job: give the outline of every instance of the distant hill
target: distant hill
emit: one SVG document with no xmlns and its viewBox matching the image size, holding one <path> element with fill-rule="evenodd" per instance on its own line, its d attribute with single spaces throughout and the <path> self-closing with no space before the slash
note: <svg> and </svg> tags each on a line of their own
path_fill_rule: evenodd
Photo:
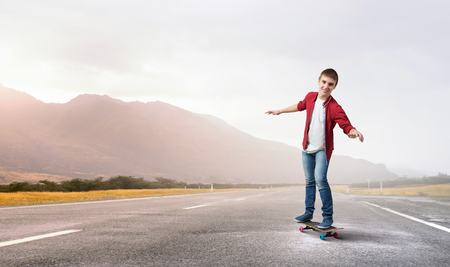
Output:
<svg viewBox="0 0 450 267">
<path fill-rule="evenodd" d="M 110 177 L 120 175 L 127 175 L 149 178 L 160 176 L 186 182 L 251 183 L 300 183 L 304 181 L 301 163 L 301 150 L 278 142 L 259 139 L 237 129 L 218 118 L 209 115 L 197 114 L 163 102 L 126 102 L 103 95 L 81 95 L 64 104 L 44 103 L 25 93 L 0 85 L 0 183 L 10 183 L 13 176 L 15 180 L 20 176 L 24 180 L 44 174 L 54 180 L 81 178 Z M 380 164 L 373 164 L 364 160 L 356 160 L 349 157 L 333 156 L 329 174 L 331 183 L 351 183 L 376 177 L 386 179 L 397 177 Z M 14 176 L 8 174 L 14 172 Z"/>
<path fill-rule="evenodd" d="M 389 172 L 387 168 L 384 164 L 375 164 L 363 159 L 355 159 L 347 156 L 343 156 L 333 155 L 329 167 L 329 182 L 336 184 L 345 184 L 352 183 L 365 182 L 369 179 L 373 181 L 386 180 L 394 180 L 400 178 L 395 174 Z"/>
</svg>

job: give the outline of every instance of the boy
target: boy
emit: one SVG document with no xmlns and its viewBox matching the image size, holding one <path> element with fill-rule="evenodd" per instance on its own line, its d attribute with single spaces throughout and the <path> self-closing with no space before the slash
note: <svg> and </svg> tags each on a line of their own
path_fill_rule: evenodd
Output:
<svg viewBox="0 0 450 267">
<path fill-rule="evenodd" d="M 336 71 L 332 69 L 326 69 L 320 74 L 318 82 L 319 88 L 318 92 L 312 92 L 308 93 L 303 101 L 284 109 L 268 111 L 266 114 L 278 115 L 284 113 L 296 112 L 306 110 L 307 116 L 304 134 L 303 145 L 302 160 L 306 183 L 305 210 L 304 214 L 295 218 L 296 222 L 304 222 L 312 220 L 316 195 L 316 184 L 322 201 L 322 210 L 323 222 L 317 226 L 320 228 L 328 228 L 332 226 L 333 220 L 333 207 L 331 190 L 327 180 L 327 175 L 328 165 L 334 148 L 333 143 L 333 129 L 337 123 L 350 138 L 354 138 L 358 137 L 361 142 L 365 141 L 363 135 L 352 126 L 343 109 L 334 99 L 331 95 L 332 91 L 336 88 L 338 81 L 338 75 Z"/>
</svg>

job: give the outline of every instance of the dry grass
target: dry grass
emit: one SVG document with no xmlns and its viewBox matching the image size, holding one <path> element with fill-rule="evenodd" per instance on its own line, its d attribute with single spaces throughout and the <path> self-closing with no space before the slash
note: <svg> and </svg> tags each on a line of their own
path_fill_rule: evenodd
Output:
<svg viewBox="0 0 450 267">
<path fill-rule="evenodd" d="M 411 186 L 388 188 L 383 188 L 383 192 L 381 193 L 379 188 L 371 188 L 369 193 L 367 188 L 349 188 L 349 191 L 347 193 L 347 187 L 343 186 L 337 187 L 332 187 L 332 190 L 337 192 L 353 194 L 362 195 L 373 195 L 396 196 L 446 196 L 450 196 L 450 184 L 442 184 L 440 185 L 423 185 Z"/>
<path fill-rule="evenodd" d="M 67 202 L 102 200 L 110 199 L 131 198 L 170 195 L 190 194 L 203 193 L 211 193 L 211 189 L 148 189 L 144 190 L 112 190 L 100 191 L 78 192 L 28 192 L 6 193 L 0 193 L 0 205 L 18 205 L 39 204 L 44 203 Z M 243 190 L 241 189 L 215 189 L 214 192 L 221 191 L 232 191 Z"/>
<path fill-rule="evenodd" d="M 36 182 L 40 180 L 47 180 L 57 182 L 66 181 L 71 179 L 73 179 L 67 176 L 55 175 L 54 175 L 42 173 L 34 173 L 15 171 L 9 171 L 4 168 L 0 167 L 0 178 L 1 176 L 0 182 L 4 184 L 9 184 L 13 182 L 17 182 L 34 181 Z"/>
</svg>

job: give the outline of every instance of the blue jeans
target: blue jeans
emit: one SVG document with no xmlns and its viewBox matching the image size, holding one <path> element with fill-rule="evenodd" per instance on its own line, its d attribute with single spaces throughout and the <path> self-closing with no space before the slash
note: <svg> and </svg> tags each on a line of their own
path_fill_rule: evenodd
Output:
<svg viewBox="0 0 450 267">
<path fill-rule="evenodd" d="M 303 151 L 302 156 L 302 160 L 304 171 L 306 183 L 306 187 L 305 208 L 307 213 L 313 214 L 314 210 L 315 210 L 314 206 L 316 197 L 316 185 L 317 185 L 322 202 L 322 216 L 325 217 L 329 216 L 332 217 L 333 211 L 333 204 L 331 190 L 327 180 L 327 176 L 328 164 L 325 151 L 322 150 L 317 152 L 309 154 Z"/>
</svg>

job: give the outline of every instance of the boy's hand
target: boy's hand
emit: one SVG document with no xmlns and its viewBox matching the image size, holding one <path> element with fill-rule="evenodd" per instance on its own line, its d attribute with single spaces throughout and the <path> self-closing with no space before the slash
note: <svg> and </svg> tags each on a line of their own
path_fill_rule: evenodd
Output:
<svg viewBox="0 0 450 267">
<path fill-rule="evenodd" d="M 362 134 L 363 133 L 361 133 L 355 129 L 353 129 L 349 132 L 348 136 L 353 139 L 357 137 L 358 137 L 361 142 L 365 141 L 364 140 L 364 138 Z"/>
<path fill-rule="evenodd" d="M 277 110 L 275 110 L 267 111 L 266 114 L 273 115 L 279 115 L 283 113 L 288 113 L 295 112 L 299 111 L 296 104 L 293 105 L 283 109 Z"/>
<path fill-rule="evenodd" d="M 266 114 L 273 115 L 279 115 L 283 112 L 280 110 L 270 110 L 272 111 L 267 111 Z"/>
</svg>

